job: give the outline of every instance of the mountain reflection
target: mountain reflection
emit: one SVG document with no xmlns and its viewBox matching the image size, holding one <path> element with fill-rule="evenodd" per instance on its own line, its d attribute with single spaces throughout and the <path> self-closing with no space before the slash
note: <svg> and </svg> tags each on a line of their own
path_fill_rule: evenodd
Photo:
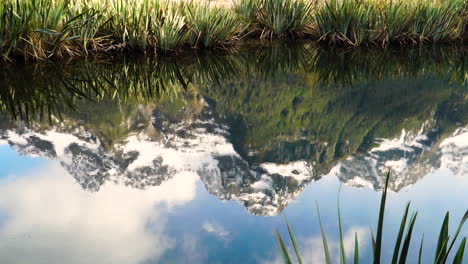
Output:
<svg viewBox="0 0 468 264">
<path fill-rule="evenodd" d="M 349 185 L 379 189 L 383 187 L 383 173 L 390 168 L 398 175 L 389 185 L 392 190 L 397 191 L 414 183 L 436 168 L 445 167 L 466 173 L 467 133 L 466 53 L 462 50 L 454 49 L 431 50 L 419 49 L 396 53 L 359 50 L 352 52 L 324 51 L 308 45 L 289 48 L 274 45 L 268 48 L 243 50 L 228 54 L 192 54 L 181 61 L 173 58 L 93 62 L 75 62 L 60 68 L 54 65 L 41 65 L 34 69 L 26 67 L 9 67 L 0 73 L 0 108 L 4 114 L 0 124 L 0 140 L 5 141 L 22 154 L 57 159 L 84 189 L 96 192 L 108 181 L 143 189 L 160 185 L 182 172 L 197 173 L 210 193 L 222 199 L 233 199 L 242 202 L 252 214 L 276 215 L 295 198 L 306 185 L 330 173 Z"/>
</svg>

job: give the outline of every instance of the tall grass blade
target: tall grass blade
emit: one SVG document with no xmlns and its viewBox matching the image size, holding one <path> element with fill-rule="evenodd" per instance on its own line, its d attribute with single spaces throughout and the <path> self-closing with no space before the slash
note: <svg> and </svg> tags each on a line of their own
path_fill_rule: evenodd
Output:
<svg viewBox="0 0 468 264">
<path fill-rule="evenodd" d="M 385 186 L 383 191 L 380 205 L 377 233 L 374 252 L 374 264 L 378 264 L 380 263 L 381 251 L 382 244 L 383 226 L 384 217 L 386 200 L 387 195 L 388 185 L 390 177 L 390 171 L 387 172 Z"/>
<path fill-rule="evenodd" d="M 424 236 L 423 234 L 421 241 L 419 251 L 418 260 L 418 264 L 421 264 L 422 262 L 422 256 L 423 246 L 424 240 Z"/>
<path fill-rule="evenodd" d="M 458 249 L 456 254 L 454 258 L 454 264 L 462 264 L 463 262 L 464 252 L 466 244 L 466 237 L 465 237 L 460 245 L 459 249 Z"/>
<path fill-rule="evenodd" d="M 319 224 L 321 232 L 324 250 L 326 261 L 327 264 L 331 264 L 332 263 L 331 260 L 329 249 L 326 236 L 322 225 L 320 213 L 319 209 L 318 202 L 316 202 L 316 206 L 318 217 Z"/>
<path fill-rule="evenodd" d="M 440 252 L 436 252 L 436 258 L 434 262 L 435 264 L 444 263 L 442 260 L 445 256 L 447 252 L 445 252 L 441 250 Z M 448 236 L 442 244 L 442 247 L 446 247 L 450 238 L 450 236 Z"/>
<path fill-rule="evenodd" d="M 354 254 L 354 264 L 359 264 L 359 246 L 358 242 L 357 233 L 355 233 L 355 237 Z"/>
<path fill-rule="evenodd" d="M 396 264 L 397 263 L 400 250 L 401 243 L 406 224 L 408 214 L 410 205 L 410 202 L 408 202 L 406 206 L 405 212 L 401 222 L 400 227 L 395 245 L 392 260 L 392 264 Z"/>
<path fill-rule="evenodd" d="M 278 231 L 275 231 L 275 234 L 277 241 L 282 257 L 285 264 L 292 264 L 290 256 L 282 238 Z"/>
<path fill-rule="evenodd" d="M 413 214 L 410 220 L 409 228 L 407 232 L 400 256 L 399 263 L 402 264 L 406 263 L 406 261 L 410 245 L 412 235 L 414 226 L 417 216 L 417 212 Z"/>
<path fill-rule="evenodd" d="M 297 259 L 299 264 L 302 264 L 302 260 L 300 254 L 299 249 L 297 245 L 296 240 L 294 236 L 294 234 L 289 224 L 287 217 L 285 215 L 285 219 L 287 226 L 289 235 L 295 251 Z"/>
<path fill-rule="evenodd" d="M 453 247 L 463 226 L 468 219 L 468 209 L 460 222 L 456 232 L 453 238 L 452 242 L 449 247 L 447 252 L 444 256 L 442 263 L 445 263 L 451 250 Z"/>
<path fill-rule="evenodd" d="M 338 192 L 337 202 L 338 214 L 339 233 L 340 241 L 340 256 L 341 264 L 346 264 L 346 257 L 345 253 L 343 236 L 342 227 L 341 215 L 340 208 L 340 195 L 342 186 L 341 183 Z"/>
<path fill-rule="evenodd" d="M 435 260 L 435 264 L 438 264 L 442 262 L 440 262 L 444 257 L 447 252 L 448 234 L 449 216 L 449 212 L 447 212 L 444 218 L 444 219 L 439 235 L 436 251 Z"/>
</svg>

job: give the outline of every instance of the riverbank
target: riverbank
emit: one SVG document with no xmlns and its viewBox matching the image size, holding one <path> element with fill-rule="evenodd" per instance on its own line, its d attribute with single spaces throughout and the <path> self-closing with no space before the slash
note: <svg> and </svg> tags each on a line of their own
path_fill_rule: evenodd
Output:
<svg viewBox="0 0 468 264">
<path fill-rule="evenodd" d="M 25 0 L 21 1 L 7 0 L 0 3 L 0 53 L 4 62 L 23 60 L 45 60 L 94 54 L 128 52 L 133 51 L 147 53 L 170 53 L 190 48 L 230 47 L 249 39 L 266 40 L 279 38 L 284 39 L 309 39 L 327 46 L 388 46 L 392 45 L 407 46 L 434 43 L 463 43 L 468 37 L 468 2 L 463 0 L 413 0 L 409 1 L 373 0 L 358 1 L 354 0 L 311 1 L 301 0 L 237 0 L 231 4 L 227 2 L 210 2 L 147 0 L 81 0 L 77 1 L 59 0 Z"/>
</svg>

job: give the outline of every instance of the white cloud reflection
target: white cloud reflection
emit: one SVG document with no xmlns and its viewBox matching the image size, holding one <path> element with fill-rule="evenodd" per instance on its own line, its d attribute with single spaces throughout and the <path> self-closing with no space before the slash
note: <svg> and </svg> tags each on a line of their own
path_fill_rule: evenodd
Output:
<svg viewBox="0 0 468 264">
<path fill-rule="evenodd" d="M 8 177 L 0 180 L 0 216 L 5 213 L 6 219 L 0 221 L 0 261 L 6 264 L 17 263 L 139 263 L 149 259 L 157 259 L 167 250 L 174 247 L 175 240 L 165 235 L 164 228 L 167 223 L 162 215 L 163 211 L 175 206 L 182 205 L 195 198 L 197 175 L 193 173 L 179 173 L 172 179 L 158 186 L 143 191 L 109 182 L 103 186 L 99 192 L 91 193 L 81 189 L 59 164 L 54 163 L 34 173 L 17 177 Z"/>
<path fill-rule="evenodd" d="M 231 235 L 229 231 L 225 229 L 222 225 L 217 222 L 213 221 L 207 221 L 203 223 L 202 228 L 205 231 L 211 234 L 212 234 L 222 240 L 227 241 L 231 240 Z"/>
</svg>

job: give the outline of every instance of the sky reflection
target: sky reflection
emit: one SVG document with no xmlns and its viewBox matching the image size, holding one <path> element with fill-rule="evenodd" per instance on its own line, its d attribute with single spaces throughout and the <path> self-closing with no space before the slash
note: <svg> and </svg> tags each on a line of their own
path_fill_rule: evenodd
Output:
<svg viewBox="0 0 468 264">
<path fill-rule="evenodd" d="M 104 184 L 98 192 L 85 191 L 58 163 L 40 159 L 40 165 L 32 169 L 18 170 L 31 162 L 38 164 L 38 159 L 25 159 L 10 151 L 10 159 L 18 158 L 21 162 L 8 166 L 21 172 L 14 174 L 2 175 L 0 182 L 0 216 L 0 257 L 4 263 L 148 263 L 237 263 L 242 260 L 248 263 L 281 263 L 273 236 L 274 228 L 286 235 L 283 216 L 265 217 L 251 215 L 239 202 L 220 200 L 208 193 L 196 172 L 179 173 L 160 185 L 143 190 L 111 182 Z M 439 169 L 428 175 L 414 185 L 389 194 L 385 226 L 384 241 L 393 241 L 405 203 L 411 199 L 413 209 L 419 211 L 413 243 L 419 243 L 423 232 L 426 240 L 424 257 L 427 262 L 432 258 L 435 238 L 434 223 L 438 229 L 446 210 L 451 211 L 451 231 L 460 218 L 466 206 L 468 178 L 456 175 L 449 169 Z M 336 259 L 339 253 L 336 202 L 340 181 L 333 175 L 328 175 L 308 186 L 284 211 L 297 234 L 297 238 L 306 263 L 321 263 L 324 258 L 315 209 L 315 201 L 318 201 L 331 252 Z M 380 193 L 368 188 L 359 189 L 343 185 L 341 196 L 346 252 L 352 252 L 355 232 L 359 237 L 362 259 L 370 258 L 369 244 L 370 240 L 369 225 L 376 222 Z M 389 255 L 393 245 L 384 242 L 384 256 Z M 411 251 L 409 257 L 414 259 L 416 252 Z M 461 235 L 466 236 L 468 232 L 464 229 Z"/>
<path fill-rule="evenodd" d="M 121 185 L 108 183 L 98 192 L 85 192 L 58 163 L 47 163 L 39 169 L 32 170 L 13 177 L 3 178 L 0 183 L 0 207 L 6 218 L 1 227 L 0 236 L 3 245 L 0 249 L 0 257 L 4 263 L 139 263 L 149 259 L 157 260 L 165 251 L 174 247 L 174 239 L 165 234 L 166 218 L 165 213 L 194 199 L 196 192 L 195 183 L 197 179 L 196 175 L 190 173 L 180 174 L 159 186 L 144 191 Z"/>
</svg>

